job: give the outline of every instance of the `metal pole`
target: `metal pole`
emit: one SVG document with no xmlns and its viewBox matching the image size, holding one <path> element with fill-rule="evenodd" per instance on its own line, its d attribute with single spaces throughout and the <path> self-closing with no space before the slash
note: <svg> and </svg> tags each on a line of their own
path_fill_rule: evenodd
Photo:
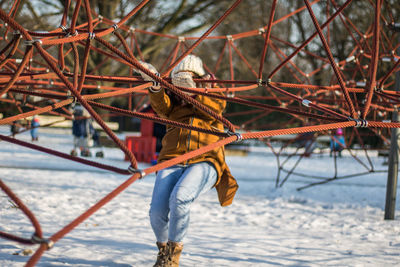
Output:
<svg viewBox="0 0 400 267">
<path fill-rule="evenodd" d="M 395 216 L 396 195 L 397 191 L 398 169 L 399 154 L 398 151 L 399 144 L 398 143 L 398 135 L 399 133 L 398 128 L 393 128 L 391 132 L 391 145 L 389 155 L 388 178 L 387 177 L 386 200 L 384 220 L 393 220 Z M 394 121 L 398 121 L 398 112 L 397 108 L 393 111 L 392 120 Z M 396 86 L 399 80 L 398 77 L 399 72 L 397 72 L 396 77 Z M 398 87 L 395 88 L 398 89 Z"/>
<path fill-rule="evenodd" d="M 393 128 L 391 132 L 391 145 L 389 155 L 389 159 L 388 174 L 386 196 L 386 200 L 384 220 L 394 220 L 395 216 L 396 197 L 397 189 L 398 174 L 399 152 L 399 128 Z M 395 78 L 395 90 L 400 92 L 400 71 L 397 71 Z M 396 106 L 392 115 L 392 121 L 398 121 L 399 115 L 398 109 Z M 400 52 L 400 48 L 396 51 L 398 55 Z"/>
</svg>

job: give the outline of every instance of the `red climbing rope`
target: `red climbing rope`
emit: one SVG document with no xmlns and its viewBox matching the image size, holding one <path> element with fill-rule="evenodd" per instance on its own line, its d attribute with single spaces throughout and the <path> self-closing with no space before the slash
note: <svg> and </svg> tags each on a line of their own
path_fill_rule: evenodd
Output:
<svg viewBox="0 0 400 267">
<path fill-rule="evenodd" d="M 400 127 L 400 122 L 390 122 L 390 116 L 400 102 L 400 94 L 395 87 L 395 74 L 399 71 L 400 57 L 395 50 L 400 46 L 396 41 L 398 30 L 388 3 L 381 1 L 365 1 L 374 12 L 369 28 L 358 27 L 357 22 L 343 12 L 351 6 L 352 0 L 347 0 L 340 6 L 334 1 L 327 2 L 323 12 L 316 13 L 313 5 L 324 5 L 323 1 L 304 1 L 304 5 L 282 11 L 277 0 L 270 1 L 268 22 L 259 28 L 237 33 L 218 35 L 217 28 L 233 12 L 240 7 L 241 0 L 236 0 L 200 37 L 176 35 L 149 31 L 130 27 L 129 22 L 150 0 L 143 0 L 121 19 L 104 18 L 91 9 L 89 0 L 77 0 L 72 8 L 71 1 L 66 1 L 64 10 L 60 16 L 60 27 L 47 32 L 32 31 L 22 26 L 18 21 L 18 12 L 22 1 L 15 0 L 8 12 L 0 8 L 0 19 L 5 30 L 2 39 L 4 46 L 0 51 L 0 102 L 15 106 L 16 112 L 0 119 L 0 125 L 7 125 L 34 115 L 53 114 L 65 120 L 72 120 L 72 115 L 68 105 L 79 103 L 85 108 L 106 134 L 128 158 L 130 166 L 123 169 L 76 157 L 38 145 L 2 135 L 0 140 L 101 169 L 130 176 L 127 180 L 63 228 L 45 240 L 39 223 L 32 213 L 11 190 L 0 179 L 0 187 L 30 219 L 35 230 L 32 238 L 24 238 L 10 233 L 0 232 L 1 237 L 27 244 L 41 244 L 26 265 L 34 266 L 40 259 L 44 252 L 137 180 L 145 176 L 212 150 L 239 140 L 254 139 L 263 139 L 278 159 L 284 147 L 293 144 L 293 139 L 276 152 L 269 141 L 269 137 L 310 132 L 325 133 L 338 128 L 352 129 L 347 149 L 353 141 L 364 145 L 359 129 L 363 129 L 387 142 L 382 130 Z M 100 112 L 152 121 L 170 126 L 220 136 L 220 141 L 142 170 L 138 169 L 135 155 L 106 124 Z M 200 128 L 140 112 L 147 104 L 147 89 L 153 84 L 134 74 L 136 69 L 143 72 L 189 104 L 223 123 L 228 132 Z M 201 44 L 211 41 L 220 43 L 214 46 L 215 63 L 205 62 L 204 67 L 209 72 L 213 71 L 220 78 L 195 81 L 210 85 L 203 88 L 181 88 L 174 86 L 168 76 L 172 70 L 184 57 L 201 49 Z M 143 67 L 138 60 L 145 60 L 141 44 L 149 35 L 172 43 L 164 58 L 158 59 L 162 76 L 158 76 Z M 309 18 L 316 30 L 309 37 L 293 42 L 277 33 L 282 22 L 290 22 L 298 15 Z M 186 94 L 186 92 L 207 96 L 245 107 L 242 111 L 219 114 Z M 333 22 L 342 24 L 347 39 L 353 46 L 344 58 L 335 58 L 331 45 L 334 40 L 331 26 Z M 113 73 L 98 74 L 98 69 L 110 62 L 128 70 L 126 76 Z M 288 174 L 276 184 L 283 184 L 292 174 L 303 175 L 295 170 L 302 160 L 301 156 L 291 168 L 280 166 L 280 170 Z M 248 51 L 244 51 L 246 42 L 257 43 L 261 51 L 250 51 L 260 56 L 255 60 L 248 57 Z M 114 107 L 108 104 L 116 97 L 127 98 L 128 108 Z M 367 172 L 375 171 L 367 153 L 368 165 L 350 151 L 351 156 L 363 166 Z M 336 156 L 334 176 L 312 184 L 320 184 L 352 175 L 337 176 Z M 286 121 L 270 121 L 276 111 L 288 117 Z M 312 51 L 308 46 L 314 42 L 322 45 L 323 53 Z M 95 55 L 103 58 L 97 66 L 90 67 L 90 58 Z M 231 121 L 240 116 L 252 116 L 237 126 Z M 304 66 L 304 55 L 316 62 L 314 66 Z M 246 75 L 237 72 L 239 64 L 246 71 Z M 41 101 L 28 101 L 32 97 L 41 97 Z M 78 23 L 80 14 L 86 22 Z M 317 77 L 328 77 L 323 82 Z"/>
</svg>

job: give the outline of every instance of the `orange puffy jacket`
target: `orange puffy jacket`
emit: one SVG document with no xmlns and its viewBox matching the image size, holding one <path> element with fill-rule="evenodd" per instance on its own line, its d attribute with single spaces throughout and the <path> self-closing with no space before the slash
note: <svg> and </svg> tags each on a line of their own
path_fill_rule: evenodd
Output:
<svg viewBox="0 0 400 267">
<path fill-rule="evenodd" d="M 157 92 L 149 92 L 151 105 L 154 110 L 160 117 L 198 127 L 205 129 L 220 130 L 222 133 L 224 129 L 223 124 L 205 112 L 197 109 L 190 104 L 174 104 L 170 97 L 166 94 L 164 88 Z M 168 126 L 162 141 L 162 147 L 158 159 L 159 162 L 171 159 L 215 142 L 219 141 L 221 137 L 188 129 L 184 129 Z M 225 161 L 225 156 L 224 147 L 220 147 L 183 162 L 183 165 L 206 161 L 213 163 L 218 173 L 218 178 L 215 186 L 217 190 L 220 204 L 224 206 L 230 205 L 238 188 L 237 182 L 231 174 L 229 169 Z M 217 113 L 221 115 L 226 105 L 226 101 L 212 98 L 197 94 L 194 98 Z"/>
</svg>

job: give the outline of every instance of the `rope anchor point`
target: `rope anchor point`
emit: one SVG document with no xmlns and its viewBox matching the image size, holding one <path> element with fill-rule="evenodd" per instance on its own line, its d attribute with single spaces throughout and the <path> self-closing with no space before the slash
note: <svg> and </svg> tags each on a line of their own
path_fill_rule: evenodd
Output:
<svg viewBox="0 0 400 267">
<path fill-rule="evenodd" d="M 113 33 L 116 32 L 116 31 L 119 27 L 119 25 L 117 24 L 113 24 L 112 27 L 114 28 Z"/>
<path fill-rule="evenodd" d="M 132 174 L 134 174 L 139 173 L 140 177 L 139 179 L 142 179 L 145 175 L 146 177 L 146 174 L 144 170 L 137 169 L 135 168 L 131 165 L 128 168 L 128 172 Z"/>
<path fill-rule="evenodd" d="M 238 142 L 243 140 L 243 137 L 240 133 L 228 131 L 227 134 L 229 136 L 236 136 L 237 138 L 236 142 L 237 141 Z"/>
<path fill-rule="evenodd" d="M 35 39 L 31 40 L 25 40 L 25 45 L 30 46 L 31 46 L 35 43 L 43 44 L 41 43 L 43 42 L 39 39 Z"/>
<path fill-rule="evenodd" d="M 302 100 L 302 105 L 307 106 L 305 107 L 310 107 L 310 105 L 312 102 L 312 101 L 305 99 Z"/>
<path fill-rule="evenodd" d="M 47 246 L 47 250 L 51 249 L 54 245 L 54 242 L 53 241 L 49 239 L 43 238 L 40 237 L 35 234 L 33 234 L 31 238 L 32 243 L 37 244 L 45 244 Z"/>
<path fill-rule="evenodd" d="M 360 127 L 364 128 L 368 127 L 368 121 L 363 119 L 356 119 L 349 117 L 348 119 L 349 121 L 353 121 L 356 122 L 355 128 L 356 126 L 357 128 Z"/>
</svg>

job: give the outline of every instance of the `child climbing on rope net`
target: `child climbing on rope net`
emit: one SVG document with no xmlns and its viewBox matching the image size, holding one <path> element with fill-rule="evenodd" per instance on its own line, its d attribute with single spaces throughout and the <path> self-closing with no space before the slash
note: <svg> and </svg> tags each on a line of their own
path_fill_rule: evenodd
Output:
<svg viewBox="0 0 400 267">
<path fill-rule="evenodd" d="M 215 186 L 218 192 L 219 199 L 222 206 L 230 205 L 237 189 L 237 183 L 230 173 L 224 157 L 224 148 L 220 147 L 211 151 L 188 160 L 182 163 L 162 170 L 157 173 L 150 209 L 150 222 L 155 235 L 159 252 L 154 266 L 179 266 L 179 260 L 183 247 L 183 240 L 189 226 L 190 207 L 194 200 Z M 223 124 L 204 111 L 199 110 L 165 88 L 161 87 L 143 72 L 138 71 L 145 81 L 153 81 L 153 86 L 149 88 L 149 94 L 151 105 L 158 116 L 174 121 L 206 129 L 217 129 L 223 132 Z M 204 146 L 218 141 L 219 137 L 215 135 L 168 126 L 162 141 L 162 147 L 158 159 L 158 163 L 167 160 L 180 156 Z M 209 80 L 211 76 L 205 72 L 201 59 L 193 55 L 187 55 L 173 70 L 171 74 L 173 86 L 189 88 L 201 87 L 195 83 L 193 79 L 204 79 Z M 206 96 L 186 93 L 191 97 L 203 104 L 218 114 L 222 114 L 226 105 L 226 101 Z M 154 73 L 158 71 L 150 64 L 141 61 L 142 66 Z"/>
</svg>

